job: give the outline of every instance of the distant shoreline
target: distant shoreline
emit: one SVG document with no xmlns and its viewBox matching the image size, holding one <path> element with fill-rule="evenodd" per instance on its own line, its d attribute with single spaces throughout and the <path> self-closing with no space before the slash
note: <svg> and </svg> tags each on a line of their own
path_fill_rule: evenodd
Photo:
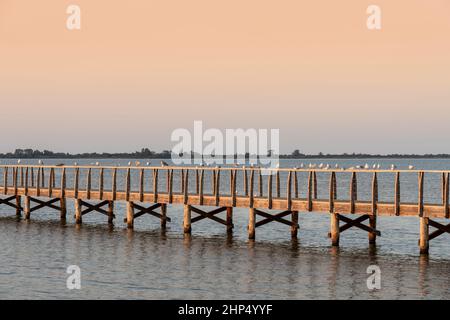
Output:
<svg viewBox="0 0 450 320">
<path fill-rule="evenodd" d="M 152 151 L 147 148 L 143 148 L 142 150 L 131 153 L 81 153 L 75 154 L 56 152 L 46 150 L 42 151 L 29 149 L 17 149 L 13 152 L 7 153 L 0 153 L 0 159 L 171 159 L 172 155 L 170 151 L 165 150 L 161 152 L 156 152 Z M 341 154 L 305 154 L 299 153 L 297 149 L 291 154 L 287 154 L 279 155 L 279 159 L 334 159 L 338 160 L 353 159 L 450 159 L 450 154 L 388 154 L 384 155 L 380 154 L 345 153 Z M 192 154 L 190 158 L 194 159 L 223 158 L 223 155 L 213 157 L 208 155 L 202 156 L 198 154 Z M 244 156 L 248 159 L 250 155 L 247 154 Z M 237 159 L 237 154 L 233 156 Z"/>
</svg>

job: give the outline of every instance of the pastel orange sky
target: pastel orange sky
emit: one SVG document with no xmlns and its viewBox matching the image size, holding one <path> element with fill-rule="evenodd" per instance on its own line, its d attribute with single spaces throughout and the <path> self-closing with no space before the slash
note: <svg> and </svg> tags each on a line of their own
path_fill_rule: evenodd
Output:
<svg viewBox="0 0 450 320">
<path fill-rule="evenodd" d="M 157 150 L 171 149 L 170 134 L 175 128 L 192 128 L 194 120 L 203 120 L 206 127 L 224 128 L 280 128 L 281 152 L 297 149 L 307 153 L 323 152 L 328 153 L 358 152 L 379 153 L 450 153 L 450 2 L 446 0 L 345 0 L 341 1 L 259 0 L 131 0 L 127 1 L 87 0 L 0 0 L 0 101 L 3 137 L 0 152 L 11 151 L 18 146 L 69 152 L 133 151 L 145 146 Z M 66 26 L 66 7 L 74 3 L 81 7 L 82 27 L 81 31 L 67 31 Z M 382 31 L 369 31 L 366 27 L 366 9 L 372 3 L 382 8 Z"/>
</svg>

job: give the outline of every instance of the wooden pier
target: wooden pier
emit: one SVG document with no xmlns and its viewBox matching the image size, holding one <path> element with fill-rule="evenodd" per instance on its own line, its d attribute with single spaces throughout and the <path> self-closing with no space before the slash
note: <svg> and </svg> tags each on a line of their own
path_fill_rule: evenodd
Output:
<svg viewBox="0 0 450 320">
<path fill-rule="evenodd" d="M 283 168 L 270 170 L 250 167 L 228 167 L 222 168 L 200 167 L 148 167 L 132 166 L 128 167 L 86 166 L 36 166 L 19 165 L 15 166 L 0 166 L 3 171 L 3 183 L 0 189 L 0 203 L 13 208 L 17 216 L 23 216 L 27 220 L 41 208 L 50 208 L 56 210 L 63 221 L 67 219 L 67 199 L 74 199 L 75 224 L 81 224 L 86 214 L 99 213 L 105 215 L 109 224 L 115 222 L 114 205 L 115 201 L 126 201 L 126 217 L 124 221 L 128 228 L 133 228 L 136 219 L 148 215 L 160 220 L 161 228 L 165 228 L 171 221 L 167 211 L 167 204 L 184 205 L 183 224 L 184 233 L 191 234 L 194 223 L 206 219 L 222 224 L 227 233 L 233 233 L 233 208 L 245 208 L 249 210 L 247 231 L 249 239 L 256 239 L 256 228 L 276 221 L 289 227 L 291 237 L 296 238 L 299 230 L 299 212 L 327 213 L 330 217 L 330 231 L 328 235 L 333 246 L 338 246 L 341 233 L 352 228 L 357 228 L 368 232 L 368 242 L 373 245 L 381 234 L 377 227 L 377 216 L 416 216 L 419 220 L 419 248 L 421 254 L 427 254 L 431 240 L 445 233 L 450 233 L 450 224 L 445 225 L 434 220 L 438 218 L 449 219 L 449 171 L 383 170 L 343 170 L 295 169 Z M 408 203 L 400 200 L 400 176 L 404 175 L 417 175 L 417 203 Z M 439 185 L 441 203 L 424 203 L 424 181 L 427 174 L 440 174 Z M 393 175 L 393 202 L 380 202 L 378 176 L 382 173 Z M 371 174 L 370 200 L 358 200 L 358 178 L 359 174 Z M 337 183 L 339 179 L 347 179 L 348 189 L 345 199 L 337 199 Z M 317 178 L 318 174 L 327 178 L 327 190 L 319 190 L 328 197 L 319 199 Z M 299 187 L 302 182 L 306 190 L 306 197 L 300 197 Z M 306 180 L 299 181 L 298 174 L 308 175 Z M 209 211 L 204 207 L 216 207 Z M 430 227 L 436 229 L 430 234 Z"/>
</svg>

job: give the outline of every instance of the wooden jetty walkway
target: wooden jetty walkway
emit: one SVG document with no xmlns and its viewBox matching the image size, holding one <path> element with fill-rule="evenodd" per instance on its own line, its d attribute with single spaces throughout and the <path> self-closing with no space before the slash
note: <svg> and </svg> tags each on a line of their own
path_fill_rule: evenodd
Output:
<svg viewBox="0 0 450 320">
<path fill-rule="evenodd" d="M 386 170 L 294 169 L 287 168 L 271 169 L 272 174 L 265 175 L 267 169 L 247 167 L 228 167 L 224 168 L 163 166 L 157 167 L 59 166 L 2 165 L 3 183 L 0 189 L 0 203 L 15 209 L 17 215 L 28 219 L 40 209 L 47 207 L 59 211 L 61 219 L 65 220 L 67 213 L 67 199 L 73 199 L 75 204 L 75 223 L 81 224 L 84 215 L 95 212 L 105 215 L 111 224 L 114 220 L 114 202 L 125 201 L 127 205 L 125 222 L 128 228 L 133 228 L 136 219 L 147 214 L 160 220 L 161 227 L 165 228 L 170 219 L 167 213 L 167 204 L 178 204 L 184 206 L 183 228 L 185 233 L 190 233 L 195 222 L 207 219 L 224 225 L 229 234 L 233 229 L 233 208 L 248 208 L 248 239 L 255 239 L 257 228 L 272 222 L 276 222 L 289 226 L 292 237 L 297 237 L 299 226 L 299 212 L 327 213 L 330 217 L 330 231 L 328 235 L 333 246 L 338 246 L 341 233 L 352 228 L 358 228 L 367 232 L 369 244 L 373 244 L 381 234 L 377 227 L 377 216 L 416 216 L 419 220 L 419 246 L 421 254 L 427 254 L 431 240 L 445 233 L 450 233 L 450 224 L 446 225 L 436 222 L 436 218 L 449 218 L 449 171 Z M 441 175 L 439 189 L 442 193 L 442 203 L 424 204 L 424 177 L 430 173 Z M 417 203 L 405 203 L 400 200 L 400 174 L 417 175 Z M 393 202 L 382 202 L 378 200 L 378 177 L 379 173 L 389 173 L 394 175 Z M 358 200 L 357 193 L 359 173 L 371 174 L 371 189 L 370 200 Z M 345 172 L 349 190 L 347 200 L 337 199 L 337 179 Z M 327 175 L 327 199 L 318 199 L 317 174 Z M 306 197 L 300 198 L 298 173 L 306 174 Z M 227 179 L 227 190 L 223 190 L 221 179 Z M 217 207 L 209 212 L 205 207 Z M 218 217 L 219 213 L 225 213 L 225 218 Z M 105 181 L 110 182 L 109 186 L 105 189 Z M 430 234 L 430 227 L 436 229 Z"/>
</svg>

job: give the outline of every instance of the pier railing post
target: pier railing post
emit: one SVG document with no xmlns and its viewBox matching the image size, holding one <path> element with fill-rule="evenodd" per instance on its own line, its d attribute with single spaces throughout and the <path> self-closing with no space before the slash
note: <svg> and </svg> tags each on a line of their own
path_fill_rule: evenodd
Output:
<svg viewBox="0 0 450 320">
<path fill-rule="evenodd" d="M 16 216 L 20 217 L 21 215 L 22 208 L 21 203 L 21 196 L 17 195 L 16 196 Z"/>
<path fill-rule="evenodd" d="M 291 230 L 291 238 L 297 238 L 298 234 L 298 211 L 292 211 L 291 216 L 292 221 Z"/>
<path fill-rule="evenodd" d="M 183 225 L 184 233 L 186 234 L 190 234 L 191 232 L 191 206 L 189 205 L 184 205 L 184 214 Z"/>
</svg>

